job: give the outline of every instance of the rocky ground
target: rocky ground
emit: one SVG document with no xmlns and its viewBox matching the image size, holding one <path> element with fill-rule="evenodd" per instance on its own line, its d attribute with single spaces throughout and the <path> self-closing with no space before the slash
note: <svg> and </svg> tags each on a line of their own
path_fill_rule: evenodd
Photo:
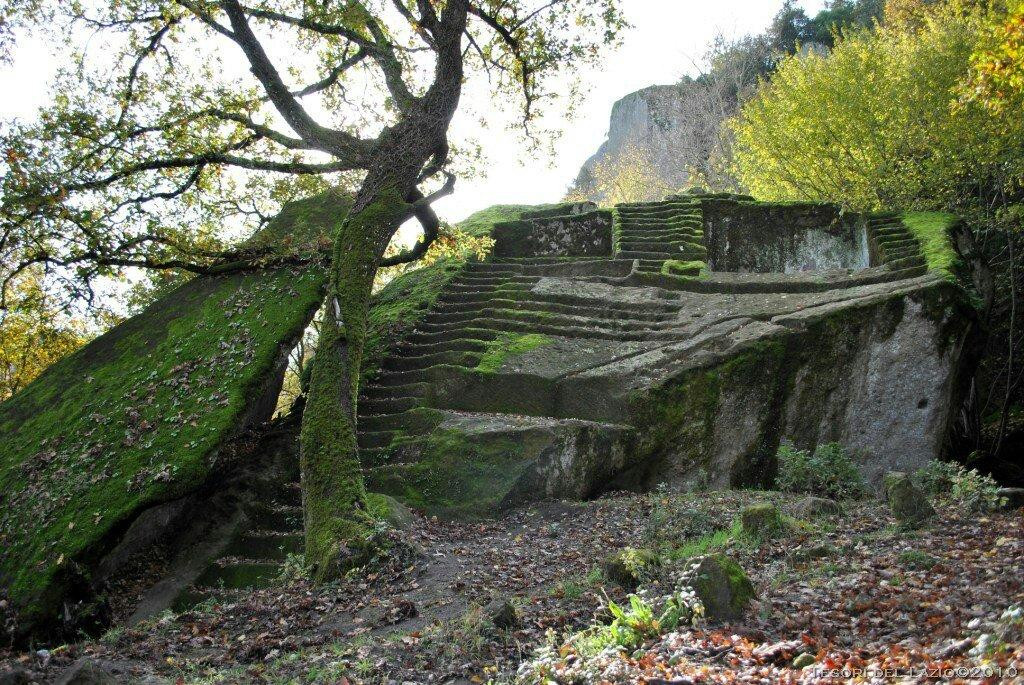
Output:
<svg viewBox="0 0 1024 685">
<path fill-rule="evenodd" d="M 128 628 L 116 628 L 99 638 L 43 649 L 0 653 L 0 683 L 55 681 L 72 668 L 104 668 L 118 682 L 183 683 L 463 683 L 510 682 L 524 663 L 540 659 L 567 683 L 583 660 L 564 644 L 570 634 L 607 620 L 607 601 L 623 602 L 627 591 L 602 575 L 601 560 L 625 546 L 670 551 L 679 561 L 713 546 L 739 562 L 754 584 L 758 596 L 741 619 L 729 624 L 704 623 L 649 638 L 634 650 L 606 650 L 588 660 L 586 682 L 682 684 L 708 682 L 832 682 L 863 676 L 864 681 L 952 682 L 1024 682 L 1024 616 L 1006 610 L 1024 605 L 1024 510 L 977 514 L 955 507 L 940 507 L 937 519 L 918 529 L 897 526 L 884 503 L 874 500 L 844 504 L 841 514 L 810 517 L 801 508 L 801 497 L 771 492 L 729 491 L 692 494 L 611 495 L 586 504 L 545 503 L 492 522 L 453 523 L 418 517 L 400 553 L 367 572 L 326 587 L 313 587 L 301 577 Z M 758 543 L 728 534 L 743 506 L 770 500 L 788 517 L 786 530 L 776 537 Z"/>
</svg>

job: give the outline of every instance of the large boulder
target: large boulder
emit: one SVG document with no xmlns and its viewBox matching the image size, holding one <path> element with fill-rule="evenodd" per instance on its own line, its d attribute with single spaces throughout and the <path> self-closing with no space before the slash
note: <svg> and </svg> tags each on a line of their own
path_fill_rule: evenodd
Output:
<svg viewBox="0 0 1024 685">
<path fill-rule="evenodd" d="M 782 437 L 803 448 L 836 441 L 856 454 L 864 480 L 875 484 L 887 469 L 913 470 L 940 456 L 968 356 L 963 354 L 974 317 L 969 298 L 949 267 L 957 261 L 949 241 L 931 234 L 928 254 L 922 252 L 910 217 L 851 215 L 831 205 L 762 203 L 722 194 L 681 196 L 662 203 L 619 205 L 613 213 L 615 242 L 609 255 L 516 257 L 513 242 L 506 260 L 468 264 L 442 290 L 415 330 L 396 344 L 365 391 L 372 403 L 362 420 L 369 487 L 436 514 L 475 515 L 536 499 L 589 497 L 607 489 L 644 489 L 663 482 L 683 488 L 769 485 L 776 469 L 775 452 Z M 565 227 L 573 209 L 563 206 L 535 210 L 501 206 L 476 214 L 461 226 L 474 235 L 498 235 L 501 222 L 526 220 L 543 239 L 548 221 Z M 704 264 L 694 275 L 663 274 L 656 253 Z M 662 245 L 653 237 L 676 231 L 680 239 Z M 837 267 L 804 272 L 805 265 Z M 944 217 L 951 232 L 956 218 Z"/>
</svg>

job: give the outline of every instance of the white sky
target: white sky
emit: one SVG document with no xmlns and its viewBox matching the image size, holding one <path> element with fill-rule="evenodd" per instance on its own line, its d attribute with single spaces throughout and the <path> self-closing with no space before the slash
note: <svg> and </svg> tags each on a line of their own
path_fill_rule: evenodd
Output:
<svg viewBox="0 0 1024 685">
<path fill-rule="evenodd" d="M 564 135 L 556 142 L 554 158 L 523 156 L 521 141 L 497 125 L 480 139 L 489 161 L 487 178 L 459 179 L 455 194 L 437 203 L 438 214 L 450 221 L 457 221 L 475 211 L 497 203 L 534 204 L 559 200 L 583 163 L 605 139 L 612 104 L 622 96 L 649 85 L 677 82 L 683 74 L 697 74 L 693 62 L 699 59 L 717 32 L 735 36 L 762 31 L 782 5 L 780 0 L 623 0 L 624 10 L 633 27 L 624 34 L 623 47 L 607 57 L 603 68 L 581 75 L 591 87 L 574 120 L 566 124 Z M 0 118 L 31 118 L 36 108 L 45 103 L 59 48 L 25 38 L 18 43 L 13 66 L 0 69 L 0 91 L 8 95 L 0 104 Z M 472 90 L 467 91 L 467 103 L 476 115 L 486 116 L 495 109 Z M 468 116 L 460 116 L 453 123 L 454 138 L 474 128 Z M 798 3 L 811 16 L 823 6 L 823 0 L 804 0 Z"/>
</svg>

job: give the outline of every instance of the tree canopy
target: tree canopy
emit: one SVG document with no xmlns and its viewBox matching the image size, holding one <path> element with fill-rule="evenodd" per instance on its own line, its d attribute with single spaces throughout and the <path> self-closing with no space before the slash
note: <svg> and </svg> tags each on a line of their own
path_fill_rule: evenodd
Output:
<svg viewBox="0 0 1024 685">
<path fill-rule="evenodd" d="M 989 26 L 1001 15 L 981 5 L 955 3 L 934 8 L 923 16 L 920 24 L 905 24 L 850 31 L 829 54 L 812 53 L 788 58 L 741 112 L 734 124 L 736 170 L 741 182 L 756 195 L 768 199 L 836 199 L 858 209 L 901 207 L 954 208 L 979 193 L 979 183 L 989 191 L 1019 183 L 1024 173 L 1024 159 L 1019 152 L 1024 141 L 1024 127 L 1016 113 L 996 113 L 973 102 L 959 103 L 958 94 L 968 78 L 971 55 L 980 47 Z"/>
<path fill-rule="evenodd" d="M 4 122 L 0 136 L 3 197 L 0 207 L 0 280 L 3 297 L 23 270 L 38 267 L 71 298 L 89 298 L 95 278 L 119 274 L 126 267 L 182 268 L 197 272 L 236 256 L 232 239 L 261 225 L 283 201 L 334 186 L 351 186 L 385 152 L 387 133 L 402 118 L 437 107 L 440 73 L 457 78 L 486 75 L 497 97 L 516 102 L 524 127 L 533 127 L 555 92 L 566 92 L 566 68 L 595 58 L 623 24 L 616 2 L 476 0 L 464 3 L 465 21 L 455 21 L 460 4 L 418 0 L 349 0 L 325 3 L 308 0 L 97 0 L 69 3 L 62 0 L 2 0 L 5 51 L 20 31 L 35 30 L 69 46 L 57 78 L 52 103 L 32 122 Z M 434 175 L 451 160 L 447 145 L 439 145 L 434 166 L 424 176 Z M 449 56 L 440 54 L 442 38 L 452 43 Z"/>
</svg>

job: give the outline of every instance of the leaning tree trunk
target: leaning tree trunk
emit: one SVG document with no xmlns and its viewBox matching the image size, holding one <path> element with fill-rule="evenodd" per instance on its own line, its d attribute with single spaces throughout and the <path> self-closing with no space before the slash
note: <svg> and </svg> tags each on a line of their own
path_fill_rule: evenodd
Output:
<svg viewBox="0 0 1024 685">
<path fill-rule="evenodd" d="M 307 563 L 316 580 L 325 580 L 362 563 L 370 552 L 369 538 L 373 521 L 367 510 L 357 445 L 356 408 L 362 355 L 365 342 L 368 306 L 379 257 L 406 210 L 406 205 L 395 190 L 371 194 L 371 199 L 358 202 L 339 230 L 335 240 L 328 290 L 317 352 L 314 358 L 308 398 L 303 414 L 301 434 L 301 467 Z"/>
<path fill-rule="evenodd" d="M 405 104 L 402 121 L 380 133 L 374 159 L 354 204 L 336 238 L 321 339 L 314 361 L 308 399 L 304 410 L 301 437 L 301 461 L 307 561 L 316 580 L 325 580 L 363 561 L 372 550 L 369 536 L 372 519 L 368 513 L 358 454 L 356 426 L 356 406 L 369 303 L 376 267 L 389 241 L 411 208 L 405 201 L 417 195 L 416 187 L 434 159 L 433 174 L 442 168 L 448 157 L 447 131 L 459 101 L 463 77 L 461 43 L 469 7 L 467 0 L 449 0 L 435 31 L 436 54 L 435 81 L 423 96 Z"/>
</svg>

